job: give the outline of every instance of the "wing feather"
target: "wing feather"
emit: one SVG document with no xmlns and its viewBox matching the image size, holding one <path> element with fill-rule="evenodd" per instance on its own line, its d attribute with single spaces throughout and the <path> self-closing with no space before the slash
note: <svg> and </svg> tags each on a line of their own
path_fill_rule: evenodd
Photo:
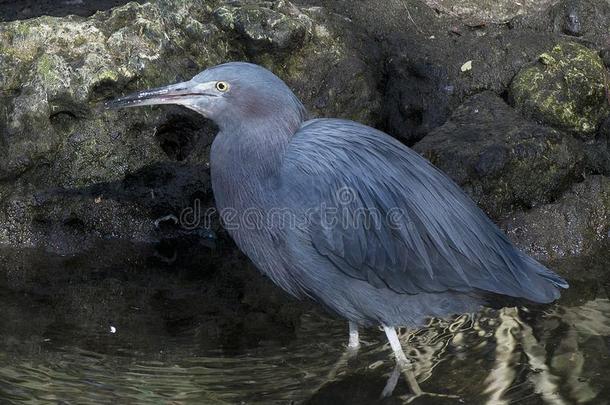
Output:
<svg viewBox="0 0 610 405">
<path fill-rule="evenodd" d="M 388 287 L 398 292 L 405 293 L 482 290 L 542 302 L 552 301 L 558 297 L 558 287 L 568 287 L 565 281 L 515 248 L 508 239 L 455 183 L 418 154 L 382 132 L 351 121 L 322 119 L 306 122 L 292 140 L 285 157 L 282 181 L 284 188 L 283 198 L 290 200 L 290 206 L 299 206 L 308 212 L 307 241 L 322 255 L 348 276 L 366 281 L 377 287 Z M 349 190 L 350 199 L 346 200 L 340 193 Z M 325 209 L 336 213 L 330 220 Z"/>
</svg>

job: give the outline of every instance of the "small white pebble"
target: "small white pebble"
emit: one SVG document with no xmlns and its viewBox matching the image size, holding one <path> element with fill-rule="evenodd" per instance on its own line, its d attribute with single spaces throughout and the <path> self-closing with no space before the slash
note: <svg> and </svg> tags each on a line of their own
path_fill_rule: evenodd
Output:
<svg viewBox="0 0 610 405">
<path fill-rule="evenodd" d="M 110 326 L 110 333 L 114 334 L 115 332 L 116 334 L 116 328 L 114 326 Z"/>
<path fill-rule="evenodd" d="M 461 72 L 467 72 L 472 70 L 472 66 L 473 62 L 472 60 L 469 60 L 461 66 Z"/>
</svg>

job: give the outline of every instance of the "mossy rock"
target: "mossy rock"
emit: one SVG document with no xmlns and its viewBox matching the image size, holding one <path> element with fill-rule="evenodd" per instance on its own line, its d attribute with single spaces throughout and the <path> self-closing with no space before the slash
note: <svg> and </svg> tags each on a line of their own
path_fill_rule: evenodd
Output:
<svg viewBox="0 0 610 405">
<path fill-rule="evenodd" d="M 602 120 L 607 117 L 610 112 L 607 94 L 608 78 L 602 60 L 596 52 L 576 43 L 566 42 L 557 45 L 551 50 L 540 55 L 536 64 L 521 70 L 514 79 L 510 88 L 511 103 L 527 116 L 557 128 L 577 134 L 584 138 L 589 138 L 593 136 Z"/>
</svg>

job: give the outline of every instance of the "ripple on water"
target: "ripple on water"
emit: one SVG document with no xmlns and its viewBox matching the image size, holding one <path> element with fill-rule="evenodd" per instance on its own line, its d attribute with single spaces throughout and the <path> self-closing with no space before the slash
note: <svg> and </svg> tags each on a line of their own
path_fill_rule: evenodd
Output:
<svg viewBox="0 0 610 405">
<path fill-rule="evenodd" d="M 291 339 L 274 338 L 273 331 L 256 342 L 225 350 L 226 340 L 250 341 L 248 336 L 227 337 L 209 332 L 210 318 L 218 315 L 212 311 L 202 319 L 199 300 L 206 300 L 191 286 L 200 282 L 175 272 L 145 273 L 147 277 L 124 280 L 119 293 L 107 291 L 108 284 L 91 281 L 86 275 L 90 270 L 84 265 L 74 269 L 54 269 L 72 272 L 72 276 L 46 289 L 36 284 L 37 273 L 21 275 L 18 282 L 10 282 L 0 267 L 0 307 L 5 309 L 0 320 L 5 325 L 0 332 L 0 403 L 36 404 L 53 403 L 97 404 L 101 403 L 176 404 L 239 403 L 371 403 L 376 401 L 394 365 L 390 349 L 379 330 L 366 330 L 362 338 L 367 342 L 354 359 L 343 356 L 347 325 L 315 311 L 302 315 Z M 571 292 L 557 304 L 534 310 L 516 309 L 483 312 L 475 316 L 461 316 L 451 322 L 431 321 L 427 327 L 410 334 L 403 330 L 402 341 L 415 361 L 417 374 L 425 390 L 459 395 L 467 404 L 602 403 L 610 397 L 610 303 L 607 292 L 610 269 L 606 263 L 567 261 L 566 266 L 580 266 L 595 270 L 575 278 Z M 170 298 L 165 309 L 157 304 L 158 289 L 168 289 L 168 283 L 188 298 L 189 304 L 182 309 L 184 318 L 179 332 L 167 329 L 168 310 L 175 319 Z M 86 297 L 91 295 L 107 307 L 117 333 L 111 333 L 107 323 L 98 317 L 99 310 Z M 390 403 L 406 402 L 407 387 L 401 380 Z M 422 398 L 418 403 L 441 403 Z"/>
</svg>

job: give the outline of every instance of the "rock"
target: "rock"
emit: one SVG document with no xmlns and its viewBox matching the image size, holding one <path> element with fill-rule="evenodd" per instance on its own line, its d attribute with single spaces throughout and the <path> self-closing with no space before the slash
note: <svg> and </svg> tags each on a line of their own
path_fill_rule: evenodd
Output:
<svg viewBox="0 0 610 405">
<path fill-rule="evenodd" d="M 582 35 L 582 24 L 581 19 L 579 15 L 576 10 L 570 10 L 565 17 L 565 25 L 563 31 L 569 35 L 578 36 Z"/>
<path fill-rule="evenodd" d="M 439 13 L 417 0 L 386 3 L 320 0 L 300 0 L 298 6 L 283 0 L 190 1 L 153 0 L 145 4 L 132 3 L 88 17 L 45 17 L 0 24 L 0 190 L 0 243 L 24 246 L 40 245 L 62 253 L 72 253 L 95 245 L 96 239 L 126 239 L 138 241 L 193 240 L 205 244 L 224 244 L 224 234 L 217 220 L 206 217 L 213 204 L 208 175 L 209 148 L 217 128 L 199 116 L 179 107 L 157 107 L 104 112 L 100 102 L 129 92 L 185 80 L 206 67 L 231 60 L 248 60 L 269 67 L 292 87 L 314 117 L 343 117 L 382 128 L 411 145 L 423 138 L 417 147 L 457 180 L 494 218 L 516 210 L 552 203 L 584 172 L 606 174 L 609 166 L 604 125 L 596 136 L 594 128 L 606 118 L 592 107 L 583 114 L 592 131 L 576 131 L 554 123 L 558 131 L 531 122 L 507 106 L 502 99 L 516 74 L 558 43 L 566 32 L 586 40 L 601 38 L 602 32 L 579 7 L 567 30 L 553 28 L 550 10 L 532 14 L 538 5 L 528 1 L 521 2 L 528 16 L 514 18 L 510 25 L 475 22 L 480 18 L 497 22 L 514 12 L 505 0 L 494 5 L 486 0 L 463 0 L 448 14 Z M 588 56 L 565 64 L 578 72 L 599 72 L 598 60 L 586 48 L 569 45 L 569 51 Z M 578 106 L 592 106 L 587 95 L 567 93 Z M 572 92 L 591 83 L 575 80 L 569 84 Z M 563 129 L 577 133 L 582 141 L 563 133 Z M 554 92 L 556 81 L 550 79 L 545 85 Z M 541 63 L 532 68 L 554 71 Z M 586 0 L 585 6 L 597 4 L 594 0 Z M 469 60 L 471 69 L 461 69 Z M 597 93 L 600 81 L 593 79 Z M 482 6 L 478 15 L 474 3 Z"/>
<path fill-rule="evenodd" d="M 406 144 L 412 145 L 448 119 L 452 110 L 461 104 L 464 99 L 485 90 L 490 90 L 502 96 L 519 70 L 536 59 L 538 55 L 559 41 L 556 34 L 539 30 L 534 27 L 515 31 L 505 25 L 480 23 L 471 23 L 455 13 L 440 14 L 418 0 L 404 0 L 384 3 L 384 8 L 371 1 L 325 0 L 299 0 L 303 3 L 324 7 L 348 17 L 357 24 L 357 28 L 366 32 L 375 39 L 385 61 L 383 88 L 383 114 L 377 125 Z M 482 9 L 518 8 L 509 1 L 492 2 L 484 0 L 450 2 L 458 6 L 468 4 Z M 522 2 L 524 11 L 532 12 L 540 5 L 528 1 Z M 428 5 L 438 10 L 438 2 L 426 1 Z M 465 65 L 472 69 L 460 70 Z"/>
<path fill-rule="evenodd" d="M 249 60 L 266 66 L 286 80 L 315 116 L 338 116 L 373 124 L 380 105 L 373 51 L 363 52 L 370 40 L 353 30 L 350 21 L 315 8 L 302 10 L 286 1 L 239 2 L 159 0 L 143 4 L 132 3 L 86 18 L 71 16 L 59 18 L 45 17 L 0 24 L 0 153 L 0 242 L 18 245 L 45 245 L 62 252 L 77 250 L 96 238 L 121 238 L 140 241 L 149 241 L 181 234 L 181 223 L 172 228 L 167 220 L 159 230 L 155 225 L 156 219 L 170 215 L 175 217 L 198 201 L 205 203 L 204 212 L 212 203 L 208 176 L 209 148 L 216 130 L 200 116 L 179 107 L 158 107 L 113 111 L 103 110 L 101 102 L 133 91 L 185 80 L 207 67 L 231 60 Z"/>
<path fill-rule="evenodd" d="M 558 37 L 572 36 L 576 40 L 583 44 L 597 48 L 607 48 L 609 36 L 607 28 L 610 23 L 610 4 L 605 0 L 562 0 L 554 1 L 552 6 L 537 13 L 530 13 L 515 17 L 508 23 L 511 28 L 517 30 L 535 30 L 555 33 Z"/>
<path fill-rule="evenodd" d="M 606 67 L 606 68 L 610 67 L 610 49 L 602 49 L 604 50 L 600 51 L 600 57 L 601 57 L 603 62 Z"/>
<path fill-rule="evenodd" d="M 469 99 L 456 110 L 449 121 L 416 144 L 414 148 L 461 185 L 486 212 L 495 218 L 519 208 L 528 208 L 552 201 L 576 179 L 582 171 L 583 151 L 579 142 L 568 135 L 552 129 L 543 127 L 522 117 L 500 98 L 489 92 L 484 92 Z"/>
<path fill-rule="evenodd" d="M 283 51 L 297 48 L 303 46 L 312 32 L 313 23 L 311 19 L 290 3 L 283 1 L 273 3 L 271 8 L 246 5 L 236 7 L 231 5 L 220 7 L 213 12 L 222 29 L 233 31 L 239 35 L 245 44 L 250 55 L 266 50 Z"/>
<path fill-rule="evenodd" d="M 555 3 L 557 3 L 557 0 L 521 0 L 519 1 L 507 0 L 426 0 L 427 4 L 436 9 L 447 14 L 457 16 L 473 21 L 479 20 L 480 21 L 500 23 L 508 21 L 520 15 L 537 13 L 548 8 Z"/>
<path fill-rule="evenodd" d="M 58 16 L 76 15 L 88 17 L 101 10 L 106 10 L 129 2 L 129 0 L 64 0 L 60 1 L 50 0 L 22 0 L 17 2 L 2 0 L 2 9 L 0 13 L 0 21 L 6 21 L 19 20 L 37 17 L 45 15 Z M 142 3 L 145 0 L 130 0 Z"/>
<path fill-rule="evenodd" d="M 586 159 L 587 172 L 594 174 L 598 174 L 610 176 L 610 142 L 607 138 L 599 137 L 594 140 L 585 143 L 584 147 Z"/>
<path fill-rule="evenodd" d="M 610 112 L 607 94 L 607 74 L 602 61 L 596 52 L 576 43 L 570 42 L 563 42 L 541 55 L 535 65 L 522 69 L 513 80 L 510 90 L 511 103 L 523 113 L 528 116 L 560 129 L 575 133 L 586 139 L 590 139 L 595 133 L 601 121 L 607 117 Z"/>
<path fill-rule="evenodd" d="M 610 118 L 607 118 L 601 125 L 598 133 L 595 139 L 585 143 L 585 151 L 587 163 L 587 171 L 593 174 L 600 174 L 610 176 Z"/>
<path fill-rule="evenodd" d="M 526 252 L 541 260 L 554 260 L 562 257 L 590 253 L 601 243 L 610 240 L 610 178 L 602 176 L 589 176 L 581 183 L 575 184 L 572 189 L 553 203 L 541 206 L 529 211 L 521 211 L 509 216 L 502 221 L 502 226 L 514 242 Z"/>
<path fill-rule="evenodd" d="M 388 52 L 392 52 L 392 57 L 387 64 L 383 111 L 384 115 L 384 129 L 409 145 L 413 144 L 424 137 L 428 133 L 446 122 L 451 112 L 467 98 L 488 89 L 499 95 L 504 94 L 514 76 L 548 47 L 556 41 L 551 35 L 524 31 L 495 30 L 482 31 L 482 37 L 471 32 L 458 37 L 439 36 L 434 38 L 415 36 L 406 37 L 398 36 L 388 41 Z M 471 69 L 461 69 L 465 64 L 470 65 Z"/>
<path fill-rule="evenodd" d="M 552 27 L 554 31 L 577 37 L 581 37 L 601 45 L 607 41 L 608 37 L 607 27 L 610 22 L 610 5 L 607 1 L 601 0 L 563 0 L 549 9 L 548 14 Z"/>
</svg>

